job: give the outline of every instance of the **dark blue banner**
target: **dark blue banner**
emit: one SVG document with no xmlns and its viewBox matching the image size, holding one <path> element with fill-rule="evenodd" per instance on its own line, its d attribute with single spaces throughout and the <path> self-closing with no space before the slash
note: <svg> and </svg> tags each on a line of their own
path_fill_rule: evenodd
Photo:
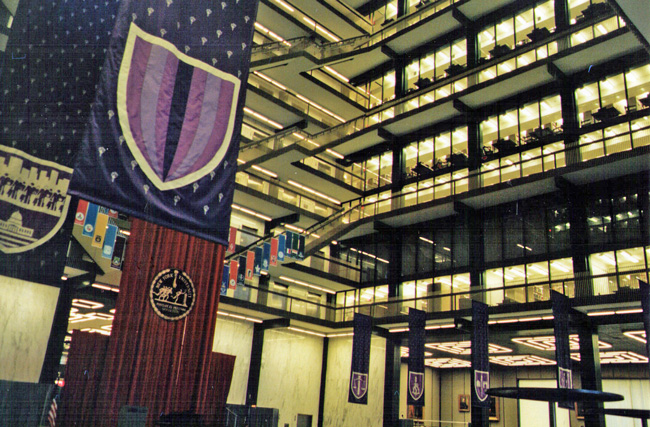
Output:
<svg viewBox="0 0 650 427">
<path fill-rule="evenodd" d="M 117 269 L 121 270 L 127 237 L 118 233 L 116 238 L 115 245 L 111 262 L 111 267 Z"/>
<path fill-rule="evenodd" d="M 237 285 L 243 285 L 245 284 L 246 276 L 246 256 L 240 256 L 239 258 L 239 262 L 237 276 Z"/>
<path fill-rule="evenodd" d="M 570 303 L 568 298 L 562 294 L 552 290 L 551 295 L 554 328 L 555 344 L 557 387 L 569 389 L 573 388 L 572 383 L 572 376 L 570 352 L 569 331 L 569 315 Z M 558 406 L 569 409 L 574 409 L 574 402 L 558 402 Z"/>
<path fill-rule="evenodd" d="M 228 285 L 230 273 L 230 269 L 229 265 L 225 264 L 224 265 L 222 279 L 221 286 L 220 295 L 227 295 Z"/>
<path fill-rule="evenodd" d="M 271 255 L 271 243 L 266 241 L 263 245 L 263 254 L 262 263 L 261 267 L 262 271 L 268 271 L 270 265 Z"/>
<path fill-rule="evenodd" d="M 305 235 L 300 234 L 298 238 L 297 257 L 300 260 L 304 260 L 305 256 Z"/>
<path fill-rule="evenodd" d="M 118 0 L 21 0 L 18 4 L 11 30 L 6 29 L 9 38 L 5 52 L 0 55 L 2 71 L 0 81 L 0 181 L 0 223 L 9 223 L 15 226 L 0 233 L 0 274 L 25 280 L 49 284 L 58 282 L 63 273 L 72 224 L 66 220 L 68 211 L 76 209 L 76 201 L 69 198 L 68 185 L 71 179 L 73 160 L 85 127 L 104 59 L 110 33 L 115 21 Z"/>
<path fill-rule="evenodd" d="M 424 354 L 425 334 L 426 312 L 419 310 L 410 307 L 409 312 L 409 348 L 407 393 L 407 405 L 424 406 L 425 402 L 424 385 L 424 371 Z"/>
<path fill-rule="evenodd" d="M 261 247 L 256 247 L 254 251 L 255 255 L 254 262 L 254 275 L 256 276 L 260 276 L 261 274 L 262 268 L 263 248 Z"/>
<path fill-rule="evenodd" d="M 214 3 L 159 0 L 122 0 L 96 97 L 70 186 L 72 193 L 130 215 L 215 242 L 227 245 L 245 90 L 258 1 L 228 0 Z"/>
<path fill-rule="evenodd" d="M 348 402 L 352 403 L 367 404 L 368 393 L 369 367 L 370 350 L 372 326 L 372 318 L 368 316 L 357 313 L 355 313 L 353 323 L 354 334 L 353 338 L 350 383 Z"/>
<path fill-rule="evenodd" d="M 473 408 L 490 408 L 490 400 L 487 394 L 489 387 L 489 362 L 488 353 L 489 347 L 488 342 L 488 319 L 489 317 L 487 304 L 472 300 L 472 329 L 471 340 L 472 384 L 471 391 Z"/>
<path fill-rule="evenodd" d="M 640 296 L 642 309 L 643 311 L 642 313 L 645 333 L 646 343 L 646 354 L 649 359 L 649 369 L 650 367 L 650 286 L 645 282 L 639 280 Z"/>
<path fill-rule="evenodd" d="M 286 231 L 285 246 L 285 257 L 292 258 L 294 258 L 292 247 L 293 247 L 293 240 L 295 235 L 294 233 L 290 231 Z"/>
</svg>

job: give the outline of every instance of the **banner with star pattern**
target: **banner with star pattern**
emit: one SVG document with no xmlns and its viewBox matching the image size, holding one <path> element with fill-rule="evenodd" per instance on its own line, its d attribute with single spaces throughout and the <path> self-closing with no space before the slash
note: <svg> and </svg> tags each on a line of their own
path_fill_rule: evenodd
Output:
<svg viewBox="0 0 650 427">
<path fill-rule="evenodd" d="M 255 0 L 231 0 L 204 2 L 173 0 L 122 0 L 97 95 L 70 186 L 72 193 L 89 200 L 158 224 L 225 245 L 228 241 L 229 222 L 245 93 L 257 5 Z"/>
<path fill-rule="evenodd" d="M 16 11 L 5 54 L 1 56 L 0 101 L 0 275 L 49 284 L 58 281 L 63 273 L 73 220 L 76 203 L 68 194 L 74 156 L 85 127 L 107 50 L 110 33 L 115 23 L 118 0 L 20 0 Z"/>
</svg>

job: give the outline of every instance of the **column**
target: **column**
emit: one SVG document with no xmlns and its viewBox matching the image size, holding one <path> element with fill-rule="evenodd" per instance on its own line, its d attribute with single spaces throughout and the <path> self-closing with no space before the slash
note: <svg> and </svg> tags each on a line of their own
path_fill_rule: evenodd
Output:
<svg viewBox="0 0 650 427">
<path fill-rule="evenodd" d="M 579 324 L 578 328 L 579 334 L 581 381 L 581 388 L 584 389 L 602 391 L 602 379 L 599 355 L 597 326 L 592 324 L 588 319 L 584 319 Z M 603 409 L 603 402 L 584 402 L 585 414 L 585 427 L 605 427 L 605 419 L 603 414 L 594 413 L 592 410 Z"/>
<path fill-rule="evenodd" d="M 399 420 L 399 404 L 400 398 L 399 394 L 400 386 L 400 370 L 401 366 L 400 344 L 387 337 L 386 342 L 385 370 L 384 389 L 384 402 L 383 427 L 393 427 L 398 426 Z"/>
</svg>

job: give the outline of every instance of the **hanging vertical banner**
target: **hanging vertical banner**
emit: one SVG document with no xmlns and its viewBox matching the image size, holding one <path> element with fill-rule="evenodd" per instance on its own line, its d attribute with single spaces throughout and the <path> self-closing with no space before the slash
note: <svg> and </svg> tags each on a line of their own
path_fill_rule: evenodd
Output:
<svg viewBox="0 0 650 427">
<path fill-rule="evenodd" d="M 227 246 L 239 141 L 243 114 L 245 83 L 248 76 L 253 33 L 258 1 L 225 1 L 212 4 L 165 0 L 122 0 L 90 119 L 76 161 L 71 186 L 72 193 L 127 214 Z"/>
<path fill-rule="evenodd" d="M 270 265 L 273 266 L 277 266 L 278 256 L 278 250 L 279 242 L 278 238 L 272 238 L 270 243 L 271 247 L 270 258 Z"/>
<path fill-rule="evenodd" d="M 296 233 L 293 233 L 292 240 L 292 251 L 291 249 L 292 258 L 298 259 L 299 257 L 298 251 L 299 247 L 300 239 L 300 235 Z"/>
<path fill-rule="evenodd" d="M 271 243 L 267 242 L 266 241 L 263 245 L 263 249 L 262 266 L 261 264 L 262 271 L 268 271 L 270 263 L 271 255 Z"/>
<path fill-rule="evenodd" d="M 239 263 L 237 275 L 237 284 L 240 285 L 245 285 L 247 266 L 247 259 L 246 257 L 242 255 L 239 258 L 238 264 Z"/>
<path fill-rule="evenodd" d="M 83 226 L 85 222 L 86 213 L 88 208 L 89 202 L 84 200 L 79 200 L 77 208 L 75 215 L 75 219 L 74 224 L 76 225 Z"/>
<path fill-rule="evenodd" d="M 487 393 L 489 386 L 488 333 L 488 308 L 487 304 L 472 300 L 472 323 L 471 346 L 471 354 L 473 386 L 472 388 L 472 408 L 489 408 L 490 404 Z"/>
<path fill-rule="evenodd" d="M 646 355 L 648 356 L 649 362 L 648 364 L 650 369 L 650 285 L 647 283 L 640 280 L 639 281 L 640 297 L 641 301 L 643 321 L 644 325 L 646 341 Z"/>
<path fill-rule="evenodd" d="M 263 248 L 261 247 L 257 247 L 255 248 L 254 257 L 254 275 L 257 276 L 261 275 L 262 268 Z"/>
<path fill-rule="evenodd" d="M 54 284 L 60 280 L 64 270 L 70 235 L 74 222 L 77 199 L 72 199 L 68 190 L 74 161 L 95 93 L 118 6 L 118 0 L 21 0 L 0 2 L 0 21 L 11 26 L 3 29 L 1 38 L 7 41 L 0 59 L 0 275 L 41 283 Z M 2 3 L 13 6 L 11 15 Z"/>
<path fill-rule="evenodd" d="M 293 258 L 292 245 L 294 234 L 294 233 L 290 231 L 286 231 L 285 246 L 285 257 Z"/>
<path fill-rule="evenodd" d="M 230 228 L 228 242 L 228 247 L 227 251 L 233 254 L 236 250 L 236 246 L 237 228 L 231 226 Z"/>
<path fill-rule="evenodd" d="M 568 389 L 573 388 L 572 383 L 572 376 L 570 352 L 569 331 L 569 313 L 570 303 L 567 297 L 555 291 L 551 290 L 551 296 L 554 328 L 555 344 L 557 388 Z M 558 406 L 570 409 L 574 408 L 574 402 L 558 402 Z"/>
<path fill-rule="evenodd" d="M 367 396 L 369 380 L 369 365 L 372 323 L 372 317 L 358 313 L 354 313 L 354 332 L 352 348 L 352 356 L 348 402 L 362 404 L 367 404 L 368 396 Z"/>
<path fill-rule="evenodd" d="M 225 264 L 224 265 L 221 286 L 220 295 L 227 295 L 228 286 L 230 274 L 230 269 L 229 265 Z"/>
<path fill-rule="evenodd" d="M 305 256 L 305 240 L 306 236 L 301 234 L 298 239 L 297 254 L 297 258 L 300 260 L 304 260 Z"/>
<path fill-rule="evenodd" d="M 238 262 L 235 260 L 230 260 L 229 267 L 230 278 L 229 279 L 229 289 L 236 289 L 237 284 Z"/>
<path fill-rule="evenodd" d="M 104 241 L 104 245 L 102 251 L 102 257 L 109 259 L 112 259 L 114 249 L 118 231 L 118 227 L 110 223 L 107 227 L 105 236 Z"/>
<path fill-rule="evenodd" d="M 112 256 L 111 267 L 115 269 L 121 269 L 123 260 L 126 241 L 127 240 L 125 236 L 119 233 L 116 237 L 115 245 Z"/>
<path fill-rule="evenodd" d="M 408 379 L 407 386 L 408 390 L 407 399 L 407 405 L 424 406 L 425 402 L 424 389 L 424 355 L 425 333 L 426 314 L 424 311 L 411 308 L 409 310 L 409 338 Z"/>
<path fill-rule="evenodd" d="M 100 248 L 103 247 L 104 240 L 107 229 L 109 216 L 108 215 L 108 208 L 100 207 L 98 212 L 97 217 L 95 224 L 95 229 L 93 237 L 92 246 Z"/>
<path fill-rule="evenodd" d="M 82 235 L 89 237 L 93 237 L 95 232 L 95 226 L 99 210 L 99 206 L 93 203 L 89 203 L 83 228 Z"/>
<path fill-rule="evenodd" d="M 278 245 L 277 258 L 278 262 L 284 262 L 286 253 L 286 235 L 282 234 L 278 236 Z"/>
<path fill-rule="evenodd" d="M 253 251 L 248 251 L 246 255 L 246 280 L 252 280 L 253 276 L 254 267 L 255 261 L 255 252 Z"/>
</svg>

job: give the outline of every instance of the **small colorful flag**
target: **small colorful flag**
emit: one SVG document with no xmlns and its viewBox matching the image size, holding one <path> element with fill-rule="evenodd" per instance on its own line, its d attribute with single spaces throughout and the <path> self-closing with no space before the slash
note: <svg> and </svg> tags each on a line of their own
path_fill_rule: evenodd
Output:
<svg viewBox="0 0 650 427">
<path fill-rule="evenodd" d="M 273 266 L 277 266 L 278 256 L 278 252 L 279 242 L 278 238 L 272 238 L 271 241 L 270 265 Z"/>
<path fill-rule="evenodd" d="M 268 271 L 270 263 L 271 253 L 271 245 L 268 241 L 263 244 L 263 251 L 262 262 L 261 267 L 262 271 Z"/>
</svg>

